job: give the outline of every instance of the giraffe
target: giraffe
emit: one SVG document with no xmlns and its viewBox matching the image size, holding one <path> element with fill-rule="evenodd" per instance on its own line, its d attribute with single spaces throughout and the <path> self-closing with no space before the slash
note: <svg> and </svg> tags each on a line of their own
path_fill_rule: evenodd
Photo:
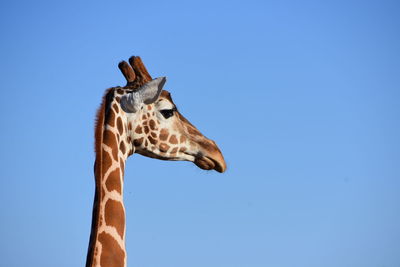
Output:
<svg viewBox="0 0 400 267">
<path fill-rule="evenodd" d="M 201 169 L 210 170 L 215 170 L 222 173 L 226 170 L 226 164 L 222 154 L 215 142 L 205 137 L 186 119 L 180 114 L 169 93 L 163 87 L 166 81 L 166 77 L 152 79 L 140 58 L 133 55 L 129 60 L 129 64 L 125 61 L 121 61 L 118 66 L 127 81 L 126 87 L 114 87 L 106 90 L 96 116 L 95 137 L 95 162 L 94 166 L 95 190 L 90 238 L 86 264 L 87 267 L 119 267 L 127 265 L 127 257 L 125 247 L 125 209 L 123 201 L 123 187 L 125 163 L 128 157 L 135 153 L 145 156 L 162 160 L 191 161 Z"/>
</svg>

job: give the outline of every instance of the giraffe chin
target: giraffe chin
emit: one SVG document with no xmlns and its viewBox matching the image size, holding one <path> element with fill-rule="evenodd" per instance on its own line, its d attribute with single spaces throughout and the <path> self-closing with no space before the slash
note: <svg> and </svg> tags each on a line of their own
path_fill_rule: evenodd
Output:
<svg viewBox="0 0 400 267">
<path fill-rule="evenodd" d="M 221 173 L 225 171 L 223 167 L 216 161 L 206 156 L 201 156 L 203 157 L 199 157 L 194 160 L 194 164 L 200 168 L 204 170 L 213 170 L 213 169 Z"/>
</svg>

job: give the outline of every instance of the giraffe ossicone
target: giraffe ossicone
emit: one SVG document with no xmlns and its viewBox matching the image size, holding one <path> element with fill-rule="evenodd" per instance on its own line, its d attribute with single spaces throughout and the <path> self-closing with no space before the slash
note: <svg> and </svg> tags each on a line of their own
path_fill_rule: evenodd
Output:
<svg viewBox="0 0 400 267">
<path fill-rule="evenodd" d="M 163 88 L 167 78 L 161 77 L 153 80 L 139 57 L 130 57 L 129 64 L 124 61 L 118 65 L 127 81 L 127 85 L 123 87 L 114 87 L 107 90 L 97 114 L 97 118 L 95 130 L 95 149 L 96 153 L 95 168 L 95 195 L 93 209 L 92 226 L 87 257 L 86 266 L 117 267 L 126 266 L 127 260 L 125 246 L 125 210 L 123 202 L 123 184 L 125 163 L 127 158 L 134 153 L 161 160 L 190 161 L 202 169 L 222 172 L 226 171 L 226 164 L 222 154 L 215 142 L 207 138 L 193 125 L 181 115 L 173 101 L 170 93 Z"/>
</svg>

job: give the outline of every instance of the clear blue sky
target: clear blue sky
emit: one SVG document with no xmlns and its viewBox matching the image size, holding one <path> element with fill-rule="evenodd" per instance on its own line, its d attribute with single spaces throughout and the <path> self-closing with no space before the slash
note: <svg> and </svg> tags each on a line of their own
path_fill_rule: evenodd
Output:
<svg viewBox="0 0 400 267">
<path fill-rule="evenodd" d="M 128 160 L 125 181 L 125 203 L 127 211 L 127 245 L 129 266 L 154 267 L 400 267 L 400 5 L 398 1 L 151 1 L 1 1 L 0 81 L 2 95 L 0 99 L 1 125 L 0 236 L 1 266 L 84 266 L 88 242 L 94 189 L 93 168 L 93 128 L 95 111 L 106 88 L 126 83 L 117 66 L 118 62 L 133 55 L 140 55 L 153 76 L 168 76 L 167 86 L 182 113 L 206 135 L 218 143 L 226 158 L 229 169 L 225 174 L 203 171 L 188 162 L 163 162 L 136 155 Z"/>
</svg>

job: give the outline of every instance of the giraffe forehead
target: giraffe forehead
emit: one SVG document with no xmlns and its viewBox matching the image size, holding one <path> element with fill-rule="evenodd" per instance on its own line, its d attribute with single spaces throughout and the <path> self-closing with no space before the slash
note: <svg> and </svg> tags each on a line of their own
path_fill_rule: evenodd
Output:
<svg viewBox="0 0 400 267">
<path fill-rule="evenodd" d="M 169 103 L 173 105 L 175 105 L 172 99 L 171 95 L 168 91 L 164 90 L 163 90 L 160 95 L 159 98 L 156 103 L 160 102 L 160 103 L 162 102 Z"/>
</svg>

